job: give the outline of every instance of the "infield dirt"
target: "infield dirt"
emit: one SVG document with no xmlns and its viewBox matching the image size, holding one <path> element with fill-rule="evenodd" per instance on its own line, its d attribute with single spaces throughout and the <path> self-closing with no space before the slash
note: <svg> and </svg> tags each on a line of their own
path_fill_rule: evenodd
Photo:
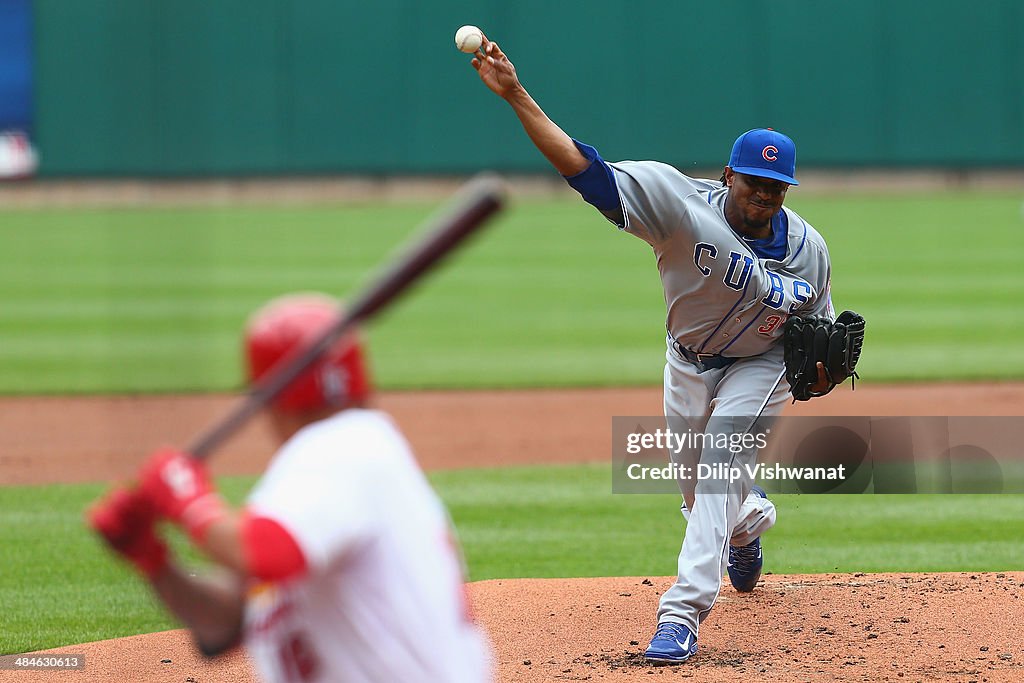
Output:
<svg viewBox="0 0 1024 683">
<path fill-rule="evenodd" d="M 655 668 L 642 661 L 642 651 L 652 631 L 658 596 L 673 579 L 663 577 L 493 580 L 469 586 L 476 611 L 495 644 L 499 681 L 627 680 L 774 681 L 952 681 L 992 683 L 1024 680 L 1024 640 L 1019 635 L 1024 616 L 1024 572 L 993 574 L 958 574 L 767 576 L 756 591 L 742 596 L 725 587 L 712 616 L 702 625 L 699 655 L 682 666 Z M 600 461 L 608 459 L 612 415 L 657 415 L 662 412 L 659 388 L 494 392 L 408 392 L 383 394 L 379 405 L 394 415 L 427 469 Z M 5 485 L 108 480 L 126 476 L 147 450 L 164 443 L 183 444 L 230 408 L 234 396 L 0 398 L 0 482 Z M 174 631 L 59 648 L 87 656 L 85 671 L 1 673 L 1 680 L 232 682 L 256 680 L 242 654 L 206 663 L 191 647 L 184 632 Z M 827 399 L 791 406 L 788 414 L 881 415 L 1024 415 L 1024 384 L 863 386 L 852 392 L 845 386 Z M 214 461 L 215 474 L 259 473 L 272 452 L 271 443 L 258 424 L 252 425 L 227 445 Z"/>
</svg>

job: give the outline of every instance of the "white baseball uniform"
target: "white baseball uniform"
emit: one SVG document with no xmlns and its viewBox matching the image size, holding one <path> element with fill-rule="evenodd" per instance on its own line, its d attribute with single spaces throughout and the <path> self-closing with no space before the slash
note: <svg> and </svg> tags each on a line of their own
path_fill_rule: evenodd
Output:
<svg viewBox="0 0 1024 683">
<path fill-rule="evenodd" d="M 254 586 L 247 598 L 244 639 L 264 680 L 278 682 L 354 681 L 368 683 L 418 682 L 475 683 L 491 680 L 490 648 L 482 631 L 470 618 L 465 597 L 462 564 L 446 511 L 419 468 L 408 445 L 388 416 L 378 411 L 351 408 L 301 430 L 282 447 L 248 499 L 250 512 L 276 521 L 290 533 L 305 556 L 308 571 L 292 581 Z"/>
</svg>

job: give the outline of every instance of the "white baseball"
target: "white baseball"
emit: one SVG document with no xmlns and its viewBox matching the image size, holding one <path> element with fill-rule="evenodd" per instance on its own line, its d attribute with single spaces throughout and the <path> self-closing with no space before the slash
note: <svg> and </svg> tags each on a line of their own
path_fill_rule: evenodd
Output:
<svg viewBox="0 0 1024 683">
<path fill-rule="evenodd" d="M 481 47 L 483 37 L 482 32 L 478 27 L 471 25 L 464 25 L 458 29 L 455 35 L 455 45 L 461 51 L 467 53 L 472 53 Z"/>
</svg>

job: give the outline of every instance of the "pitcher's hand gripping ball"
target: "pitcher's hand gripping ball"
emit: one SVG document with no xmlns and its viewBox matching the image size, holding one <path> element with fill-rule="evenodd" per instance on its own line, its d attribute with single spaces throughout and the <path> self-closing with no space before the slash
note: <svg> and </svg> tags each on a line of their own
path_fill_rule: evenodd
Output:
<svg viewBox="0 0 1024 683">
<path fill-rule="evenodd" d="M 826 394 L 849 377 L 857 377 L 855 369 L 861 353 L 865 330 L 865 318 L 852 311 L 844 311 L 833 322 L 825 318 L 792 316 L 786 321 L 783 337 L 786 377 L 791 387 L 793 399 L 803 401 Z M 811 387 L 818 381 L 817 362 L 823 363 L 829 385 L 822 391 L 812 391 Z"/>
</svg>

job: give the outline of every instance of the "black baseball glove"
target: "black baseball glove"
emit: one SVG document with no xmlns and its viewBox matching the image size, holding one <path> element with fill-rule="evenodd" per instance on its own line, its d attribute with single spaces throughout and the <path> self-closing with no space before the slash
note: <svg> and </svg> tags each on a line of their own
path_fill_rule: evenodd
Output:
<svg viewBox="0 0 1024 683">
<path fill-rule="evenodd" d="M 854 311 L 844 311 L 833 322 L 823 317 L 810 317 L 790 316 L 785 324 L 783 338 L 786 378 L 790 385 L 794 400 L 804 401 L 826 394 L 849 377 L 858 378 L 855 369 L 861 353 L 865 329 L 865 319 Z M 818 361 L 823 364 L 828 381 L 827 388 L 812 390 L 818 383 L 819 377 L 817 367 Z"/>
</svg>

